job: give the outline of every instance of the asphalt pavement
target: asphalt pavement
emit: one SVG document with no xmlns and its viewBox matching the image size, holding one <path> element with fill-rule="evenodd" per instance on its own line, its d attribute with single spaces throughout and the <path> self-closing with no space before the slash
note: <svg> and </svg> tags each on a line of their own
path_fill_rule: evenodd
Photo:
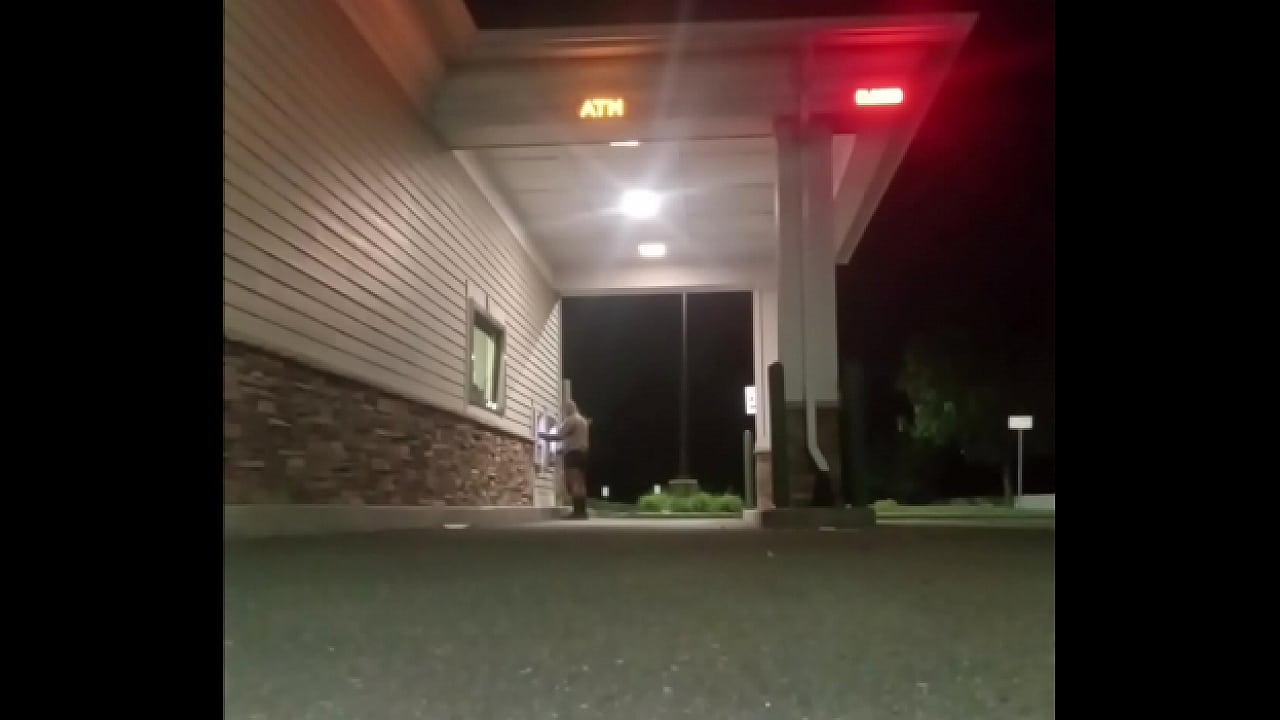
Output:
<svg viewBox="0 0 1280 720">
<path fill-rule="evenodd" d="M 262 720 L 431 718 L 440 720 L 693 718 L 818 720 L 1054 718 L 1055 695 L 1055 540 L 1053 530 L 907 527 L 831 532 L 618 530 L 587 525 L 559 530 L 469 530 L 230 542 L 225 549 L 225 718 Z"/>
</svg>

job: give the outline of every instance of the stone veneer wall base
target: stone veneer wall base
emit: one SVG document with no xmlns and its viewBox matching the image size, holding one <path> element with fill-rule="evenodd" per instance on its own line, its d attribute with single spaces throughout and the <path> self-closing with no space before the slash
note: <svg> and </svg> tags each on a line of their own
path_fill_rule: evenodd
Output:
<svg viewBox="0 0 1280 720">
<path fill-rule="evenodd" d="M 556 508 L 534 508 L 533 440 L 496 431 L 460 415 L 424 405 L 244 343 L 224 340 L 224 400 L 223 487 L 227 534 L 263 534 L 275 520 L 282 534 L 418 528 L 455 522 L 508 524 L 518 519 L 536 520 Z"/>
</svg>

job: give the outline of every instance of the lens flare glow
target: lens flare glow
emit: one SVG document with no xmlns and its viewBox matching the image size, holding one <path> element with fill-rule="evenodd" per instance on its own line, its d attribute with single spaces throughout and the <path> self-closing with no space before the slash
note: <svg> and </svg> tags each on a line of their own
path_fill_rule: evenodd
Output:
<svg viewBox="0 0 1280 720">
<path fill-rule="evenodd" d="M 619 210 L 629 217 L 641 219 L 654 217 L 659 211 L 661 204 L 661 198 L 651 190 L 628 190 L 622 195 L 619 205 Z"/>
<path fill-rule="evenodd" d="M 653 259 L 665 257 L 667 250 L 666 245 L 662 243 L 644 243 L 637 246 L 637 252 L 641 257 Z"/>
</svg>

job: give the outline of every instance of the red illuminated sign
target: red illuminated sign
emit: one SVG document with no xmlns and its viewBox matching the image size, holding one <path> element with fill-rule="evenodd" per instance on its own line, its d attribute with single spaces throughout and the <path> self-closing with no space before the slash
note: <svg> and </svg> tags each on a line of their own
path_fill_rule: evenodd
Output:
<svg viewBox="0 0 1280 720">
<path fill-rule="evenodd" d="M 886 88 L 863 88 L 857 89 L 854 96 L 855 104 L 861 106 L 869 106 L 898 105 L 904 101 L 904 93 L 901 88 L 893 87 Z"/>
</svg>

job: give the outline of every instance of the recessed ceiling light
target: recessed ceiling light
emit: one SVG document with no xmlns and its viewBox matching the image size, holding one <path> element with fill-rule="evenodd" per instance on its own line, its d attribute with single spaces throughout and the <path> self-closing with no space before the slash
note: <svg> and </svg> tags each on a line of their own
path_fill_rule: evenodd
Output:
<svg viewBox="0 0 1280 720">
<path fill-rule="evenodd" d="M 649 190 L 629 190 L 623 193 L 619 205 L 619 210 L 627 216 L 635 218 L 650 218 L 656 215 L 660 209 L 661 199 L 657 194 Z"/>
<path fill-rule="evenodd" d="M 612 147 L 635 147 L 640 145 L 640 141 L 630 140 L 628 141 L 612 141 L 608 144 Z"/>
<path fill-rule="evenodd" d="M 667 249 L 665 244 L 661 243 L 642 243 L 637 246 L 637 251 L 640 256 L 646 258 L 660 258 L 665 257 Z"/>
</svg>

